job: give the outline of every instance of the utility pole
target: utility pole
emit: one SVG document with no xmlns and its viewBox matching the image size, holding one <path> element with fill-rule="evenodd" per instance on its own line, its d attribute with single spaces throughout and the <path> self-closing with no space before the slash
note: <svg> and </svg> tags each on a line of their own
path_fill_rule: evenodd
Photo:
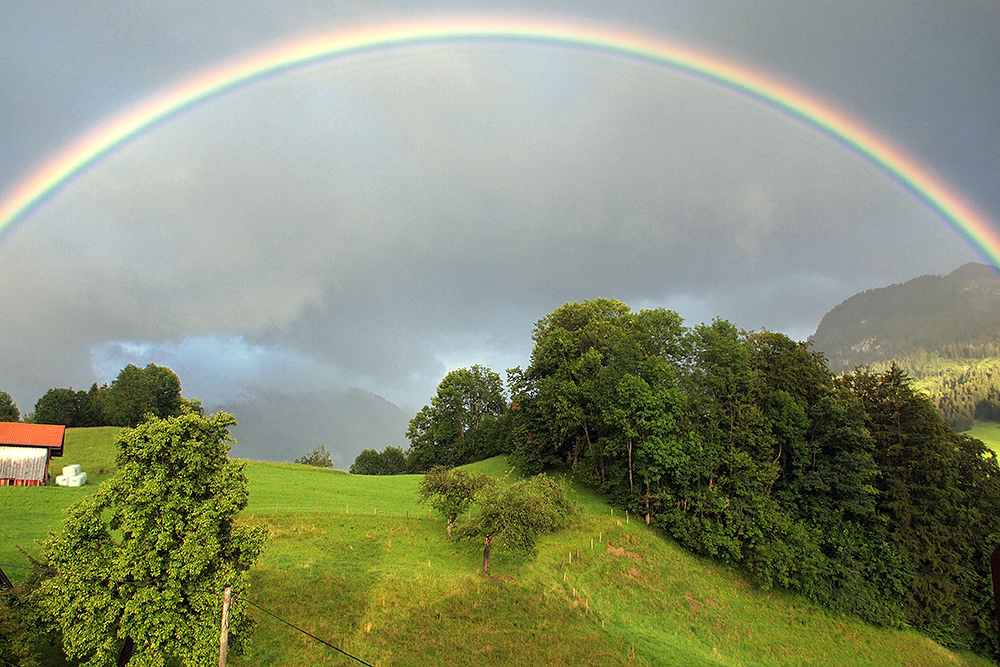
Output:
<svg viewBox="0 0 1000 667">
<path fill-rule="evenodd" d="M 228 643 L 228 636 L 229 620 L 231 601 L 231 588 L 228 584 L 224 589 L 223 594 L 223 603 L 220 642 L 219 667 L 226 667 Z"/>
</svg>

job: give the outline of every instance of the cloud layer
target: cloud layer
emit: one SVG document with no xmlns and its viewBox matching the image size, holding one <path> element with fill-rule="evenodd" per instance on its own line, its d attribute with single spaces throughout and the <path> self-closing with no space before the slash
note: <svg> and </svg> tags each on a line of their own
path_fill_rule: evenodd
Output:
<svg viewBox="0 0 1000 667">
<path fill-rule="evenodd" d="M 603 57 L 525 46 L 423 48 L 313 68 L 235 92 L 171 121 L 129 145 L 74 182 L 0 247 L 0 308 L 9 313 L 0 358 L 0 379 L 26 412 L 46 388 L 110 381 L 124 363 L 155 361 L 179 371 L 187 394 L 222 404 L 252 385 L 309 390 L 357 385 L 413 410 L 426 402 L 446 370 L 475 362 L 501 369 L 527 361 L 532 323 L 566 301 L 608 296 L 642 307 L 674 307 L 692 324 L 720 315 L 745 328 L 769 327 L 804 339 L 827 310 L 855 292 L 927 273 L 944 273 L 976 257 L 937 219 L 862 161 L 789 120 L 743 99 L 664 71 Z M 730 49 L 745 49 L 749 60 L 771 57 L 803 75 L 819 67 L 802 42 L 775 54 L 761 15 L 734 34 Z M 175 65 L 139 68 L 148 77 L 210 65 L 218 49 L 241 40 L 229 29 L 221 43 Z M 823 79 L 835 90 L 844 81 L 880 78 L 850 70 L 852 44 L 871 46 L 865 28 L 844 36 L 844 69 Z M 94 48 L 95 85 L 122 66 L 124 55 Z M 913 36 L 891 32 L 883 46 L 895 55 L 911 53 Z M 810 17 L 776 2 L 770 15 L 803 27 Z M 708 41 L 721 39 L 720 16 L 707 11 L 685 22 L 717 26 Z M 123 102 L 113 92 L 93 93 L 111 109 Z M 187 34 L 178 21 L 168 20 L 169 30 Z M 838 17 L 825 16 L 832 26 L 847 30 Z M 38 122 L 62 126 L 55 116 Z"/>
</svg>

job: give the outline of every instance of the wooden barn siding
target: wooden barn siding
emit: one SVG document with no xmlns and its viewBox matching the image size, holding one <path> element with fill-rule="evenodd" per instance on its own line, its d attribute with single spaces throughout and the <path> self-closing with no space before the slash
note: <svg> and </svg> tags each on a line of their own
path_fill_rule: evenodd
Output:
<svg viewBox="0 0 1000 667">
<path fill-rule="evenodd" d="M 45 484 L 47 471 L 48 455 L 48 449 L 41 447 L 22 447 L 0 446 L 0 485 L 32 486 Z"/>
</svg>

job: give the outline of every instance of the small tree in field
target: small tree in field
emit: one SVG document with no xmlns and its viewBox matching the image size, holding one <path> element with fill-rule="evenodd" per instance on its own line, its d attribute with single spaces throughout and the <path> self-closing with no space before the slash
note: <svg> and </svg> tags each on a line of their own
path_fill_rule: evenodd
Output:
<svg viewBox="0 0 1000 667">
<path fill-rule="evenodd" d="M 492 547 L 496 545 L 514 551 L 533 555 L 539 536 L 562 527 L 571 510 L 571 505 L 566 496 L 566 485 L 556 481 L 545 475 L 539 475 L 507 486 L 493 477 L 476 492 L 474 499 L 479 509 L 462 531 L 464 536 L 483 538 L 484 544 L 482 572 L 486 575 L 490 575 L 490 556 Z"/>
<path fill-rule="evenodd" d="M 245 595 L 249 585 L 248 571 L 264 546 L 264 530 L 236 523 L 236 514 L 247 505 L 248 483 L 241 464 L 229 459 L 229 426 L 236 424 L 231 414 L 219 413 L 210 417 L 189 413 L 167 419 L 151 419 L 118 435 L 118 474 L 70 509 L 63 532 L 53 535 L 43 549 L 47 567 L 54 573 L 39 584 L 39 603 L 52 614 L 61 632 L 66 655 L 88 667 L 132 664 L 141 667 L 162 667 L 166 664 L 209 665 L 218 657 L 222 589 L 227 585 Z M 230 650 L 238 652 L 247 644 L 253 621 L 245 613 L 246 605 L 235 605 L 230 614 Z"/>
<path fill-rule="evenodd" d="M 422 503 L 428 503 L 446 518 L 446 533 L 450 537 L 458 515 L 468 509 L 475 493 L 488 482 L 489 478 L 484 475 L 473 475 L 462 469 L 449 469 L 441 464 L 433 467 L 426 473 L 421 481 L 419 491 Z"/>
<path fill-rule="evenodd" d="M 332 468 L 333 464 L 331 456 L 324 445 L 320 445 L 309 453 L 295 460 L 293 463 L 318 467 Z"/>
</svg>

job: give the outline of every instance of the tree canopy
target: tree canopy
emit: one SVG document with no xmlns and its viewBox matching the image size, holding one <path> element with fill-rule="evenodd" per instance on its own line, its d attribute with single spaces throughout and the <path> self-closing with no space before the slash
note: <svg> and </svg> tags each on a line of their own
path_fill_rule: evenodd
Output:
<svg viewBox="0 0 1000 667">
<path fill-rule="evenodd" d="M 497 421 L 506 410 L 507 404 L 502 380 L 498 374 L 487 368 L 478 365 L 449 372 L 439 385 L 430 405 L 425 405 L 410 422 L 406 435 L 411 443 L 408 454 L 411 468 L 416 472 L 423 472 L 436 465 L 451 467 L 483 459 L 500 453 L 500 448 Z"/>
<path fill-rule="evenodd" d="M 562 527 L 572 508 L 567 498 L 565 485 L 543 474 L 507 485 L 501 480 L 490 477 L 481 478 L 473 496 L 477 509 L 461 529 L 462 538 L 482 538 L 484 546 L 482 568 L 483 574 L 489 575 L 491 553 L 494 546 L 526 554 L 534 554 L 538 537 Z"/>
<path fill-rule="evenodd" d="M 307 465 L 317 467 L 332 468 L 333 464 L 331 456 L 329 452 L 323 444 L 316 448 L 302 457 L 295 459 L 294 463 L 303 465 Z"/>
<path fill-rule="evenodd" d="M 369 475 L 393 475 L 404 474 L 408 472 L 408 463 L 406 455 L 400 447 L 387 446 L 381 453 L 374 449 L 364 449 L 356 458 L 349 470 L 350 474 Z"/>
<path fill-rule="evenodd" d="M 881 625 L 912 625 L 950 646 L 997 656 L 997 635 L 988 556 L 1000 540 L 1000 471 L 995 456 L 977 441 L 956 434 L 898 367 L 878 373 L 865 368 L 835 379 L 821 354 L 777 332 L 744 332 L 723 319 L 687 328 L 676 313 L 660 309 L 635 311 L 611 298 L 563 305 L 536 323 L 530 365 L 511 372 L 510 455 L 529 473 L 564 467 L 591 483 L 621 507 L 643 515 L 691 550 L 745 568 L 762 587 L 779 586 L 798 592 L 819 603 Z"/>
<path fill-rule="evenodd" d="M 181 386 L 179 378 L 171 369 L 150 363 L 144 369 L 131 364 L 127 365 L 111 384 L 104 401 L 104 418 L 109 425 L 122 426 L 135 426 L 150 414 L 162 419 L 180 414 L 184 403 L 181 396 Z"/>
<path fill-rule="evenodd" d="M 16 404 L 10 394 L 5 391 L 0 391 L 0 421 L 11 422 L 16 422 L 20 420 L 20 413 Z"/>
<path fill-rule="evenodd" d="M 230 427 L 236 423 L 232 416 L 221 412 L 210 417 L 191 412 L 164 419 L 151 419 L 118 435 L 117 475 L 71 508 L 63 531 L 55 534 L 44 546 L 45 561 L 52 574 L 40 583 L 40 602 L 56 619 L 67 655 L 86 665 L 100 666 L 126 661 L 141 667 L 161 667 L 176 660 L 184 664 L 210 664 L 218 655 L 220 594 L 226 584 L 245 594 L 249 585 L 248 571 L 262 550 L 265 537 L 261 529 L 236 524 L 236 515 L 247 504 L 248 484 L 241 464 L 229 459 Z M 230 615 L 230 649 L 237 652 L 246 646 L 253 625 L 242 606 L 235 606 Z"/>
</svg>

